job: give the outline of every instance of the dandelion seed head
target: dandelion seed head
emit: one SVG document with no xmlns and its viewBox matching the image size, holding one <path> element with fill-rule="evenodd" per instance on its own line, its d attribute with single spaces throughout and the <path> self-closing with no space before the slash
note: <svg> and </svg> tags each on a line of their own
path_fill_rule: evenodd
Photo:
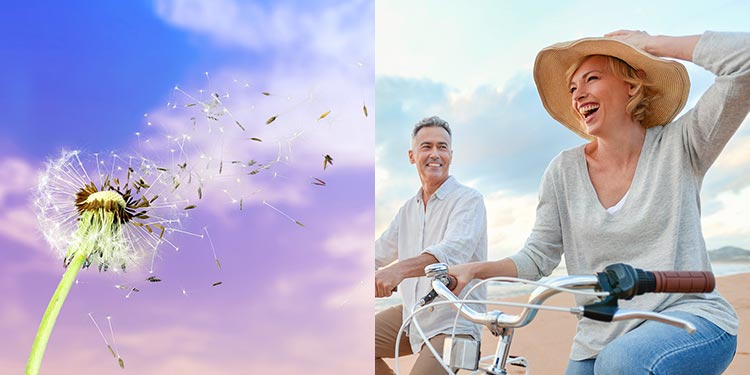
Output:
<svg viewBox="0 0 750 375">
<path fill-rule="evenodd" d="M 112 152 L 107 159 L 97 154 L 87 154 L 76 151 L 63 151 L 59 158 L 48 161 L 46 168 L 40 175 L 34 201 L 41 230 L 48 243 L 67 264 L 74 256 L 83 254 L 86 260 L 84 266 L 97 265 L 100 271 L 111 270 L 116 271 L 130 269 L 139 265 L 139 261 L 145 255 L 156 251 L 167 230 L 179 222 L 179 211 L 175 202 L 181 198 L 172 185 L 173 177 L 180 177 L 155 168 L 154 163 L 142 157 L 122 157 Z"/>
</svg>

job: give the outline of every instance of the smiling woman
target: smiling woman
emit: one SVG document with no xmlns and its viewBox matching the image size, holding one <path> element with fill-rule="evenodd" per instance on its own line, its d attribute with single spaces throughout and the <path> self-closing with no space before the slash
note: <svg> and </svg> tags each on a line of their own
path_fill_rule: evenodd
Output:
<svg viewBox="0 0 750 375">
<path fill-rule="evenodd" d="M 564 257 L 569 275 L 589 274 L 610 264 L 621 262 L 663 270 L 711 270 L 700 221 L 700 181 L 750 111 L 750 33 L 706 33 L 699 35 L 678 37 L 652 36 L 644 32 L 622 30 L 608 34 L 603 38 L 589 38 L 556 44 L 539 51 L 535 65 L 535 78 L 541 99 L 550 114 L 568 128 L 592 140 L 588 143 L 562 152 L 552 160 L 542 180 L 535 226 L 524 246 L 517 254 L 499 261 L 455 266 L 451 271 L 461 285 L 475 278 L 514 276 L 535 280 L 549 275 Z M 738 320 L 735 310 L 717 291 L 705 294 L 664 296 L 624 303 L 623 307 L 660 312 L 680 312 L 692 318 L 711 323 L 702 328 L 702 334 L 692 336 L 681 331 L 662 336 L 634 323 L 604 324 L 585 319 L 579 321 L 568 367 L 568 374 L 616 373 L 623 370 L 629 373 L 689 373 L 720 374 L 731 363 L 737 342 Z M 714 72 L 719 78 L 690 112 L 670 123 L 685 103 L 689 88 L 686 70 L 667 57 L 692 61 Z M 638 92 L 638 84 L 621 79 L 602 54 L 618 58 L 631 67 L 630 75 L 643 76 L 660 96 L 651 98 L 642 117 L 627 107 Z M 678 80 L 665 80 L 663 72 L 676 73 Z M 711 362 L 693 360 L 700 355 L 710 356 Z M 572 66 L 580 61 L 577 67 L 559 66 L 565 60 Z M 566 69 L 573 72 L 566 76 L 562 74 Z"/>
</svg>

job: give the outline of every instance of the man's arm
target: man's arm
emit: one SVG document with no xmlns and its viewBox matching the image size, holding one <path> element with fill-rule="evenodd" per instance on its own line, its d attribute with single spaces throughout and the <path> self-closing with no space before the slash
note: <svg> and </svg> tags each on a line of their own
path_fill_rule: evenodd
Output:
<svg viewBox="0 0 750 375">
<path fill-rule="evenodd" d="M 439 262 L 432 254 L 424 253 L 417 256 L 396 262 L 390 266 L 379 270 L 375 272 L 375 297 L 389 297 L 393 292 L 401 281 L 406 278 L 424 276 L 424 268 L 428 265 Z"/>
</svg>

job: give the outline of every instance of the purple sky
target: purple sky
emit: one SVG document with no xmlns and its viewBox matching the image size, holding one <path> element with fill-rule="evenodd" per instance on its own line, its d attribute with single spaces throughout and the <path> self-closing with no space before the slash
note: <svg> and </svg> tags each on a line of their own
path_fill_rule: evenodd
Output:
<svg viewBox="0 0 750 375">
<path fill-rule="evenodd" d="M 65 5 L 27 6 L 9 5 L 0 28 L 4 48 L 2 98 L 12 109 L 2 122 L 0 137 L 0 296 L 0 367 L 3 373 L 22 373 L 41 317 L 64 269 L 39 232 L 30 196 L 46 157 L 57 157 L 61 148 L 82 148 L 91 152 L 138 149 L 135 132 L 147 133 L 151 158 L 169 155 L 169 137 L 191 132 L 190 112 L 170 109 L 166 104 L 175 101 L 174 85 L 196 95 L 201 88 L 232 94 L 232 113 L 265 140 L 262 156 L 277 152 L 278 139 L 299 133 L 276 179 L 249 187 L 240 182 L 229 187 L 230 193 L 243 194 L 253 189 L 263 190 L 240 211 L 222 193 L 225 181 L 206 181 L 205 196 L 183 229 L 197 233 L 207 227 L 223 268 L 217 270 L 208 240 L 176 234 L 169 239 L 180 245 L 179 252 L 162 246 L 154 270 L 162 283 L 148 283 L 146 271 L 130 270 L 126 275 L 85 270 L 80 273 L 57 322 L 42 367 L 43 374 L 187 374 L 310 373 L 361 373 L 370 370 L 372 343 L 372 243 L 374 184 L 373 3 L 324 1 L 312 7 L 304 2 L 247 3 L 230 1 L 204 2 L 102 2 L 95 5 L 74 1 Z M 225 155 L 246 153 L 227 126 L 227 142 L 198 133 L 191 141 L 197 151 L 223 145 Z M 111 343 L 106 316 L 111 316 L 117 348 L 127 367 L 121 371 L 87 314 L 92 313 Z M 264 199 L 306 225 L 303 229 L 259 202 Z M 127 292 L 114 287 L 123 283 L 141 289 L 126 299 Z M 334 165 L 322 170 L 322 154 L 334 156 Z M 280 114 L 273 127 L 262 124 L 269 114 Z M 326 180 L 325 188 L 310 183 L 311 175 Z M 243 92 L 234 80 L 251 84 Z M 372 115 L 364 117 L 361 105 L 366 104 Z M 328 109 L 332 113 L 322 121 L 317 118 Z M 275 94 L 266 101 L 260 90 Z"/>
</svg>

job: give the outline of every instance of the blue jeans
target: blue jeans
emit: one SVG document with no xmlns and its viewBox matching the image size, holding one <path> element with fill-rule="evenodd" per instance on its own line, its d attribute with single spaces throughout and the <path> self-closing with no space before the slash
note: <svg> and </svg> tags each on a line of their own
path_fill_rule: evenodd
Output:
<svg viewBox="0 0 750 375">
<path fill-rule="evenodd" d="M 699 374 L 703 375 L 720 374 L 729 366 L 735 354 L 737 338 L 705 319 L 685 312 L 667 312 L 666 314 L 686 320 L 695 325 L 697 331 L 692 335 L 683 329 L 652 321 L 647 321 L 642 325 L 609 343 L 595 358 L 579 361 L 570 360 L 565 375 L 608 374 Z"/>
</svg>

